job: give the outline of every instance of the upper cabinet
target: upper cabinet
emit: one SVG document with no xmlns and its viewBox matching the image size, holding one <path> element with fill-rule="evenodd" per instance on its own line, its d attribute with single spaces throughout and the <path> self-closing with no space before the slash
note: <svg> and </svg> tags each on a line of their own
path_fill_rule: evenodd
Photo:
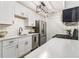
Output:
<svg viewBox="0 0 79 59">
<path fill-rule="evenodd" d="M 76 12 L 75 8 L 70 8 L 72 9 L 67 9 L 63 11 L 63 22 L 71 22 L 76 20 Z"/>
<path fill-rule="evenodd" d="M 69 18 L 71 20 L 72 19 L 74 21 L 78 21 L 79 19 L 79 1 L 65 1 L 65 7 L 64 5 L 65 9 L 64 7 L 65 10 L 63 11 L 64 19 L 63 20 L 65 21 L 69 21 Z"/>
<path fill-rule="evenodd" d="M 14 14 L 17 18 L 18 17 L 22 19 L 26 19 L 27 18 L 26 13 L 26 8 L 22 5 L 20 3 L 16 2 L 15 5 L 15 10 Z"/>
<path fill-rule="evenodd" d="M 0 24 L 9 25 L 11 25 L 13 21 L 14 17 L 14 2 L 7 1 L 3 2 L 5 1 L 1 1 L 0 4 Z"/>
<path fill-rule="evenodd" d="M 31 26 L 35 25 L 34 22 L 34 16 L 33 18 L 34 14 L 30 9 L 29 9 L 18 2 L 16 2 L 15 6 L 15 10 L 14 15 L 15 15 L 25 18 L 24 20 L 25 26 Z"/>
<path fill-rule="evenodd" d="M 76 7 L 76 20 L 79 21 L 79 7 Z"/>
<path fill-rule="evenodd" d="M 35 20 L 38 20 L 37 17 L 39 18 L 41 17 L 38 17 L 38 16 L 34 11 L 30 9 L 26 6 L 25 6 L 18 2 L 4 1 L 6 2 L 2 1 L 0 3 L 0 26 L 4 27 L 2 26 L 8 26 L 13 24 L 16 16 L 16 18 L 19 18 L 25 20 L 24 23 L 25 21 L 25 26 L 35 26 Z"/>
</svg>

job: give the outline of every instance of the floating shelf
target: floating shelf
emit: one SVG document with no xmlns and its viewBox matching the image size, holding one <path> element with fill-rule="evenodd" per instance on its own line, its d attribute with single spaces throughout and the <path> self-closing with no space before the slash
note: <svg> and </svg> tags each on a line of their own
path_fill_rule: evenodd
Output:
<svg viewBox="0 0 79 59">
<path fill-rule="evenodd" d="M 0 24 L 1 29 L 3 27 L 7 27 L 13 25 L 11 24 Z"/>
<path fill-rule="evenodd" d="M 26 20 L 27 18 L 28 17 L 18 15 L 14 15 L 15 17 L 21 19 Z"/>
</svg>

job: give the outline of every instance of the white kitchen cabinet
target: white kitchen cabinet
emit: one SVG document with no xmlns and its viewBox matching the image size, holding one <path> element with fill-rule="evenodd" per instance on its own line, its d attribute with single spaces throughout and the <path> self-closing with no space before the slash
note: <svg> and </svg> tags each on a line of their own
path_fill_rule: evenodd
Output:
<svg viewBox="0 0 79 59">
<path fill-rule="evenodd" d="M 32 36 L 28 36 L 26 42 L 25 41 L 25 46 L 24 49 L 25 47 L 25 52 L 28 52 L 32 50 Z"/>
<path fill-rule="evenodd" d="M 24 51 L 25 44 L 25 40 L 24 39 L 26 38 L 19 38 L 18 49 L 18 55 L 19 57 L 25 54 L 25 49 Z M 24 40 L 24 41 L 23 42 L 23 40 Z"/>
<path fill-rule="evenodd" d="M 0 42 L 0 58 L 2 58 L 2 42 Z"/>
<path fill-rule="evenodd" d="M 32 43 L 31 39 L 32 41 L 32 36 L 27 36 L 29 37 L 23 37 L 19 39 L 19 44 L 18 45 L 19 51 L 18 49 L 19 53 L 19 57 L 29 52 L 30 51 L 31 51 L 32 47 Z"/>
<path fill-rule="evenodd" d="M 32 11 L 30 11 L 29 15 L 30 13 L 28 23 L 29 26 L 35 26 L 35 22 L 36 18 L 35 20 L 36 17 L 34 12 Z"/>
<path fill-rule="evenodd" d="M 25 24 L 25 26 L 35 26 L 35 20 L 39 20 L 35 18 L 37 18 L 37 14 L 31 10 L 29 8 L 25 7 L 19 3 L 17 1 L 16 3 L 15 6 L 16 4 L 15 9 L 15 13 L 14 11 L 15 15 L 23 16 L 27 18 Z"/>
<path fill-rule="evenodd" d="M 16 58 L 18 55 L 18 51 L 17 53 L 18 49 L 17 44 L 18 43 L 17 39 L 11 39 L 9 40 L 3 41 L 3 58 Z"/>
<path fill-rule="evenodd" d="M 41 20 L 41 19 L 40 15 L 39 15 L 32 11 L 29 11 L 29 15 L 30 13 L 28 20 L 29 18 L 28 22 L 29 20 L 29 26 L 35 26 L 35 21 L 37 20 Z M 43 19 L 42 18 L 42 20 L 43 20 Z"/>
<path fill-rule="evenodd" d="M 32 36 L 23 36 L 23 37 L 11 39 L 10 40 L 6 40 L 2 42 L 3 44 L 2 50 L 3 48 L 2 53 L 2 57 L 5 58 L 14 58 L 23 56 L 23 55 L 28 53 L 28 52 L 32 50 Z M 1 50 L 0 53 L 1 54 Z M 0 44 L 1 44 L 1 43 L 0 42 Z M 0 45 L 0 47 L 1 47 L 1 46 Z M 1 55 L 0 56 L 1 58 Z"/>
<path fill-rule="evenodd" d="M 25 16 L 26 11 L 26 7 L 25 7 L 19 3 L 17 1 L 15 4 L 15 10 L 14 14 L 17 15 L 22 16 L 27 18 L 26 14 Z"/>
<path fill-rule="evenodd" d="M 4 3 L 4 1 L 0 1 L 0 24 L 2 24 L 11 25 L 13 21 L 14 15 L 14 2 L 9 1 L 5 1 Z"/>
<path fill-rule="evenodd" d="M 28 15 L 26 14 L 30 14 L 26 12 L 29 12 L 25 9 L 27 8 L 25 7 L 19 3 L 17 1 L 15 4 L 15 10 L 14 15 L 17 15 L 21 17 L 24 17 L 26 19 L 19 18 L 23 20 L 24 20 L 24 26 L 27 26 L 28 24 Z"/>
<path fill-rule="evenodd" d="M 35 21 L 33 20 L 29 20 L 28 26 L 35 26 Z"/>
<path fill-rule="evenodd" d="M 34 18 L 34 12 L 29 9 L 25 7 L 19 3 L 16 2 L 15 10 L 15 14 L 18 15 L 23 16 L 27 18 L 26 20 L 28 20 L 26 23 L 28 22 L 28 25 L 26 24 L 25 26 L 35 26 L 35 21 L 34 20 L 35 16 Z"/>
</svg>

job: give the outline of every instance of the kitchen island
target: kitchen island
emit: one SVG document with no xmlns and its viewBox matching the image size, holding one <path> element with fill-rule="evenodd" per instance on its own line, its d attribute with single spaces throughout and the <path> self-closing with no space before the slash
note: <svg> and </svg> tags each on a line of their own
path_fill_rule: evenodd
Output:
<svg viewBox="0 0 79 59">
<path fill-rule="evenodd" d="M 79 41 L 77 40 L 72 40 L 59 38 L 53 38 L 46 43 L 32 52 L 25 56 L 25 58 L 79 58 Z"/>
</svg>

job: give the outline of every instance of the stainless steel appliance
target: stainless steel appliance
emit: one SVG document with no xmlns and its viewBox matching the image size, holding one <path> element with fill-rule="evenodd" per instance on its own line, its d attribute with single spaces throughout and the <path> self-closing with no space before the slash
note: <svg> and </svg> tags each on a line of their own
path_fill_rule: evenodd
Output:
<svg viewBox="0 0 79 59">
<path fill-rule="evenodd" d="M 40 46 L 46 42 L 46 22 L 39 20 L 37 22 L 36 20 L 35 27 L 36 27 L 35 30 L 36 33 L 39 33 L 39 46 Z"/>
<path fill-rule="evenodd" d="M 32 34 L 32 50 L 33 50 L 38 47 L 38 34 L 34 34 L 33 36 Z"/>
</svg>

